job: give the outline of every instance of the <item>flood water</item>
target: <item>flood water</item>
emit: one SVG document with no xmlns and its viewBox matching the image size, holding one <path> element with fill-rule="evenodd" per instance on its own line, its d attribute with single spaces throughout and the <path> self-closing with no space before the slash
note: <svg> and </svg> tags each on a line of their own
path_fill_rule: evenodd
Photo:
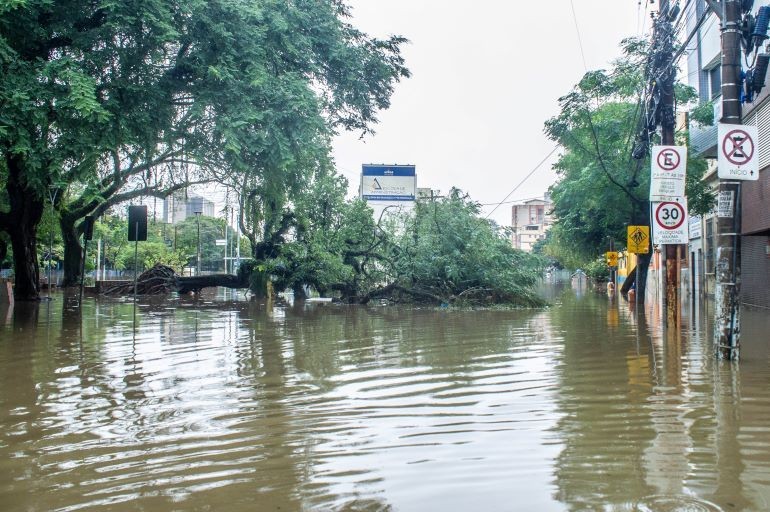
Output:
<svg viewBox="0 0 770 512">
<path fill-rule="evenodd" d="M 686 308 L 682 329 L 665 335 L 654 307 L 636 316 L 626 303 L 587 291 L 555 286 L 547 290 L 554 305 L 546 310 L 474 311 L 321 305 L 269 306 L 246 301 L 174 299 L 149 303 L 142 298 L 135 316 L 131 302 L 86 298 L 81 312 L 74 297 L 0 310 L 0 511 L 142 510 L 155 511 L 442 510 L 611 511 L 769 511 L 770 507 L 770 314 L 744 309 L 742 361 L 738 364 L 715 361 L 708 310 Z"/>
</svg>

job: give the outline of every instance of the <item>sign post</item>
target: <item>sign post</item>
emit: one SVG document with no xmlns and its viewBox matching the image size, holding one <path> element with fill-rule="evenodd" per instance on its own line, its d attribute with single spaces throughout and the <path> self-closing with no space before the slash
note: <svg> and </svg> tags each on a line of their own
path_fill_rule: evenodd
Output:
<svg viewBox="0 0 770 512">
<path fill-rule="evenodd" d="M 740 102 L 736 99 L 730 99 L 730 105 L 737 107 L 733 115 L 721 118 L 727 123 L 719 123 L 717 147 L 718 158 L 719 196 L 717 232 L 715 307 L 716 312 L 715 327 L 715 340 L 718 354 L 727 359 L 739 359 L 740 326 L 741 246 L 741 209 L 740 202 L 742 181 L 758 181 L 759 173 L 758 142 L 758 127 L 731 123 L 739 123 L 741 119 Z M 723 107 L 728 105 L 724 92 L 727 84 L 723 82 Z M 722 70 L 728 69 L 723 53 Z M 740 70 L 740 64 L 728 68 Z M 736 51 L 735 56 L 739 62 L 740 51 Z M 732 79 L 728 82 L 740 82 Z M 741 87 L 733 84 L 735 88 Z"/>
<path fill-rule="evenodd" d="M 650 239 L 649 226 L 639 225 L 629 225 L 627 228 L 627 249 L 629 253 L 640 254 L 648 254 L 650 250 Z M 635 270 L 635 280 L 634 287 L 637 294 L 639 290 L 639 272 L 638 258 Z M 635 305 L 636 313 L 638 316 L 639 300 L 635 300 Z"/>
</svg>

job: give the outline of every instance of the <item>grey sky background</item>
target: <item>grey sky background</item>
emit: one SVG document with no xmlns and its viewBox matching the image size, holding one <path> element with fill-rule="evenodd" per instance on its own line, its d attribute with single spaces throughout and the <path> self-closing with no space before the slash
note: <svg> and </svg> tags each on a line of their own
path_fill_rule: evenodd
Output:
<svg viewBox="0 0 770 512">
<path fill-rule="evenodd" d="M 390 110 L 380 112 L 380 123 L 374 127 L 376 135 L 359 140 L 360 133 L 344 133 L 334 139 L 334 155 L 338 171 L 349 179 L 351 196 L 357 193 L 362 163 L 416 164 L 418 186 L 439 189 L 445 194 L 453 185 L 469 193 L 479 203 L 499 203 L 555 146 L 543 133 L 543 123 L 558 112 L 558 98 L 568 93 L 585 71 L 575 23 L 577 18 L 587 69 L 603 68 L 620 53 L 618 45 L 623 38 L 647 33 L 650 25 L 647 1 L 629 0 L 574 0 L 575 18 L 570 0 L 532 1 L 477 0 L 473 2 L 426 0 L 350 0 L 354 25 L 368 34 L 383 37 L 396 33 L 411 40 L 402 51 L 413 76 L 397 85 Z M 551 167 L 556 154 L 508 198 L 514 200 L 541 196 L 556 179 Z M 510 204 L 503 204 L 490 216 L 502 225 L 511 225 Z M 485 215 L 493 209 L 493 205 L 482 208 Z"/>
</svg>

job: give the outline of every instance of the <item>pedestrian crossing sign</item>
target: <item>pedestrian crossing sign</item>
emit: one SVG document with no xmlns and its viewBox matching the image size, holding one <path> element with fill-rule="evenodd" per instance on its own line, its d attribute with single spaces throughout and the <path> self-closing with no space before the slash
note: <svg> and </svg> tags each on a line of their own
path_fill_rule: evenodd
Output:
<svg viewBox="0 0 770 512">
<path fill-rule="evenodd" d="M 628 226 L 627 231 L 627 248 L 629 253 L 641 254 L 645 254 L 649 253 L 649 243 L 650 239 L 649 232 L 649 226 Z"/>
</svg>

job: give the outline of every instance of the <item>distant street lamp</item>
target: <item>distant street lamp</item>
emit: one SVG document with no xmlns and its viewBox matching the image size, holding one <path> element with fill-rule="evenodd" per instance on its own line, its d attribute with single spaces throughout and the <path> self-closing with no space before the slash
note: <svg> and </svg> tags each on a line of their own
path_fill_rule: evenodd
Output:
<svg viewBox="0 0 770 512">
<path fill-rule="evenodd" d="M 200 218 L 203 211 L 193 211 L 196 217 L 197 227 L 197 247 L 196 270 L 196 276 L 200 276 L 201 266 L 201 253 L 200 230 Z"/>
</svg>

